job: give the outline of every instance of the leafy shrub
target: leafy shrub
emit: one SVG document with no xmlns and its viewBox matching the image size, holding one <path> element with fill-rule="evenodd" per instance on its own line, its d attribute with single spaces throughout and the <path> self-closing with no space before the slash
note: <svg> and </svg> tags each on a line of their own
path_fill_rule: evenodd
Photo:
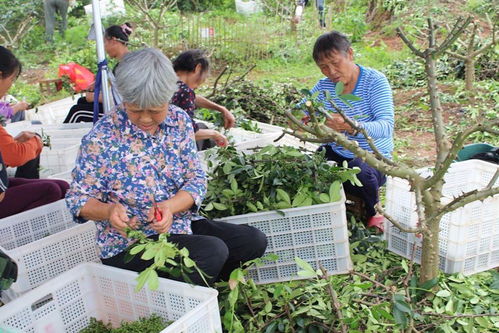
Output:
<svg viewBox="0 0 499 333">
<path fill-rule="evenodd" d="M 260 85 L 248 80 L 243 80 L 232 83 L 218 92 L 211 98 L 213 101 L 226 107 L 230 110 L 241 110 L 244 116 L 249 119 L 271 124 L 282 125 L 286 126 L 287 122 L 284 111 L 290 108 L 301 100 L 302 96 L 299 92 L 296 87 L 289 83 L 278 83 L 264 82 Z"/>
<path fill-rule="evenodd" d="M 105 324 L 101 321 L 97 320 L 92 317 L 90 320 L 90 324 L 84 329 L 79 332 L 82 333 L 156 333 L 160 332 L 170 324 L 170 323 L 165 322 L 162 318 L 155 314 L 154 313 L 151 317 L 147 318 L 140 318 L 139 320 L 131 322 L 123 322 L 119 328 L 114 328 L 109 324 Z"/>
<path fill-rule="evenodd" d="M 210 218 L 222 217 L 276 209 L 306 206 L 337 201 L 340 199 L 341 183 L 347 181 L 360 184 L 355 176 L 358 170 L 341 167 L 332 165 L 326 161 L 322 153 L 317 153 L 310 155 L 302 153 L 298 149 L 290 147 L 277 147 L 270 145 L 254 153 L 249 155 L 237 151 L 232 147 L 218 150 L 214 158 L 217 162 L 210 172 L 210 180 L 205 202 L 202 212 Z"/>
</svg>

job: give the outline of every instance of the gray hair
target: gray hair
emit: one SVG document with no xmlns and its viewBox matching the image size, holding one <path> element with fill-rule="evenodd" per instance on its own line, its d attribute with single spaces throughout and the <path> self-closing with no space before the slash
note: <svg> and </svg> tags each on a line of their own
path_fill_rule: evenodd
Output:
<svg viewBox="0 0 499 333">
<path fill-rule="evenodd" d="M 124 101 L 136 105 L 141 108 L 156 107 L 168 103 L 177 89 L 177 75 L 173 69 L 171 61 L 158 49 L 150 48 L 139 50 L 126 54 L 116 69 L 116 76 L 117 88 Z"/>
</svg>

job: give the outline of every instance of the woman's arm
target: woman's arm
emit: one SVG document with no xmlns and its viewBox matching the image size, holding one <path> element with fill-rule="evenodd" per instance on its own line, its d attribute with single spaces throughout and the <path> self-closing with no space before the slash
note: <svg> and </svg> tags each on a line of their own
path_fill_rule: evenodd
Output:
<svg viewBox="0 0 499 333">
<path fill-rule="evenodd" d="M 213 139 L 218 146 L 224 147 L 228 145 L 229 143 L 226 137 L 218 131 L 210 129 L 199 129 L 195 134 L 195 140 L 198 141 L 198 140 Z"/>
<path fill-rule="evenodd" d="M 31 160 L 35 158 L 40 154 L 43 147 L 42 141 L 39 137 L 34 135 L 30 138 L 23 141 L 18 141 L 14 138 L 0 125 L 0 151 L 2 154 L 5 164 L 12 167 L 20 166 Z"/>
<path fill-rule="evenodd" d="M 197 95 L 195 99 L 195 105 L 198 107 L 205 108 L 217 111 L 221 113 L 224 119 L 224 126 L 226 129 L 231 128 L 235 126 L 235 118 L 230 111 L 226 108 L 225 107 L 213 102 L 202 96 Z"/>
</svg>

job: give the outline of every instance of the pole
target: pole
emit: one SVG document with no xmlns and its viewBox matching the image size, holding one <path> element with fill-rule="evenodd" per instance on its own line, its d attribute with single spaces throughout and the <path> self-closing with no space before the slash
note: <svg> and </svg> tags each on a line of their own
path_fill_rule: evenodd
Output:
<svg viewBox="0 0 499 333">
<path fill-rule="evenodd" d="M 100 10 L 99 0 L 92 0 L 93 15 L 93 19 L 95 31 L 98 63 L 104 61 L 106 57 L 104 47 L 104 43 L 102 31 L 103 31 L 102 26 Z M 108 68 L 106 64 L 102 71 L 102 99 L 103 103 L 104 113 L 107 113 L 111 110 L 110 93 L 108 82 Z"/>
</svg>

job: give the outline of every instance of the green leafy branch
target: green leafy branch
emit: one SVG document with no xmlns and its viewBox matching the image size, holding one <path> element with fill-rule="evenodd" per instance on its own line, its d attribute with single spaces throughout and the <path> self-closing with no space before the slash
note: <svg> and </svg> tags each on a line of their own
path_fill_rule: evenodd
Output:
<svg viewBox="0 0 499 333">
<path fill-rule="evenodd" d="M 159 280 L 158 271 L 162 271 L 173 277 L 182 277 L 184 281 L 192 283 L 188 275 L 196 270 L 202 278 L 205 284 L 209 286 L 206 280 L 209 276 L 203 272 L 189 256 L 189 252 L 187 248 L 178 249 L 177 245 L 168 241 L 169 234 L 160 234 L 157 241 L 147 237 L 142 231 L 127 229 L 127 237 L 138 240 L 129 250 L 126 258 L 126 262 L 131 261 L 136 255 L 141 254 L 140 259 L 148 261 L 153 260 L 152 264 L 140 273 L 136 280 L 138 283 L 136 287 L 136 291 L 140 291 L 146 283 L 150 290 L 156 290 L 159 285 Z"/>
</svg>

